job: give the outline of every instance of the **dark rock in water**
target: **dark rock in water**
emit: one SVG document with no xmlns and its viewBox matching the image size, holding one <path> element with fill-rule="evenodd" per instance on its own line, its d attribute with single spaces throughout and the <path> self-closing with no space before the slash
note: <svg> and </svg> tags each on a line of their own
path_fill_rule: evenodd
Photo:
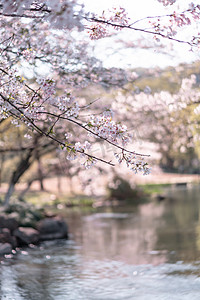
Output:
<svg viewBox="0 0 200 300">
<path fill-rule="evenodd" d="M 12 246 L 8 243 L 0 243 L 0 256 L 7 254 L 11 254 L 12 252 Z"/>
<path fill-rule="evenodd" d="M 59 239 L 68 237 L 68 230 L 66 222 L 62 218 L 53 216 L 45 218 L 38 222 L 34 218 L 34 220 L 28 215 L 24 217 L 21 222 L 20 216 L 17 212 L 11 213 L 10 212 L 7 216 L 3 211 L 0 215 L 0 256 L 7 254 L 11 254 L 13 249 L 19 246 L 26 246 L 30 244 L 36 244 L 40 241 L 44 240 L 48 240 Z M 30 224 L 33 220 L 33 228 L 31 224 L 27 227 L 22 227 L 26 224 L 27 226 L 27 220 L 29 221 L 30 218 Z M 37 225 L 38 230 L 34 229 Z"/>
<path fill-rule="evenodd" d="M 16 237 L 12 236 L 11 237 L 11 233 L 9 229 L 7 228 L 1 228 L 0 231 L 0 243 L 7 243 L 11 244 L 13 248 L 17 247 L 17 242 Z"/>
<path fill-rule="evenodd" d="M 50 240 L 54 239 L 67 238 L 68 236 L 68 230 L 66 222 L 62 219 L 57 217 L 55 218 L 48 218 L 41 220 L 38 224 L 37 228 L 40 234 L 40 240 Z"/>
<path fill-rule="evenodd" d="M 166 199 L 166 196 L 162 195 L 158 195 L 157 194 L 156 199 L 160 202 Z"/>
<path fill-rule="evenodd" d="M 19 245 L 23 245 L 34 244 L 38 243 L 39 239 L 39 232 L 36 230 L 30 227 L 20 227 L 14 231 L 13 234 L 16 237 L 19 244 Z"/>
<path fill-rule="evenodd" d="M 1 215 L 0 216 L 0 228 L 8 228 L 11 232 L 18 228 L 19 225 L 16 219 L 12 217 L 8 217 L 10 216 L 3 214 Z"/>
<path fill-rule="evenodd" d="M 179 182 L 174 185 L 176 186 L 187 186 L 188 183 L 186 182 Z"/>
</svg>

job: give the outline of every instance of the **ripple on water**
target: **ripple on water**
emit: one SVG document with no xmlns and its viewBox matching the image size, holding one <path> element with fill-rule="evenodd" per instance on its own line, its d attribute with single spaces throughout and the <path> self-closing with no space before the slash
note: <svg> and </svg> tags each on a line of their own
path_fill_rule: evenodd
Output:
<svg viewBox="0 0 200 300">
<path fill-rule="evenodd" d="M 20 255 L 16 264 L 14 263 L 9 266 L 1 266 L 1 291 L 2 299 L 15 300 L 89 300 L 126 300 L 130 299 L 145 300 L 190 300 L 199 300 L 200 282 L 200 278 L 195 274 L 200 273 L 200 263 L 190 264 L 185 264 L 181 261 L 174 264 L 162 264 L 157 266 L 147 265 L 129 265 L 116 260 L 99 260 L 87 261 L 80 254 L 75 255 L 70 252 L 70 246 L 65 243 L 61 247 L 49 249 L 39 250 L 41 249 L 30 249 L 27 255 Z M 47 252 L 50 257 L 46 258 Z"/>
</svg>

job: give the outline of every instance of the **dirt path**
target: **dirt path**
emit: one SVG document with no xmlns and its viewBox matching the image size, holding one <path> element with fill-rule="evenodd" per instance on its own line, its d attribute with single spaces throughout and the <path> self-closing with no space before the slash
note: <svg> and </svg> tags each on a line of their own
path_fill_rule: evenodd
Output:
<svg viewBox="0 0 200 300">
<path fill-rule="evenodd" d="M 157 173 L 159 174 L 154 173 L 147 176 L 139 175 L 135 175 L 135 180 L 136 184 L 151 184 L 149 183 L 156 184 L 164 184 L 171 183 L 169 184 L 186 183 L 194 183 L 192 182 L 200 183 L 200 175 L 194 174 L 183 174 L 165 173 Z"/>
<path fill-rule="evenodd" d="M 192 174 L 184 174 L 164 173 L 160 171 L 157 171 L 147 176 L 135 174 L 130 177 L 130 182 L 137 184 L 171 184 L 192 183 L 197 182 L 195 183 L 200 183 L 200 175 Z M 47 191 L 51 193 L 62 194 L 66 194 L 70 195 L 72 190 L 73 191 L 79 194 L 84 194 L 84 189 L 78 182 L 74 177 L 72 181 L 64 177 L 58 178 L 49 178 L 44 180 L 44 186 Z M 103 194 L 105 190 L 105 186 L 107 181 L 105 177 L 105 180 L 102 180 L 98 187 L 98 194 Z M 30 191 L 38 191 L 40 190 L 39 186 L 39 182 L 34 182 L 31 187 Z M 6 192 L 7 188 L 7 184 L 2 184 L 0 187 L 0 194 Z M 21 183 L 16 186 L 16 190 L 20 191 L 24 189 L 26 185 Z"/>
</svg>

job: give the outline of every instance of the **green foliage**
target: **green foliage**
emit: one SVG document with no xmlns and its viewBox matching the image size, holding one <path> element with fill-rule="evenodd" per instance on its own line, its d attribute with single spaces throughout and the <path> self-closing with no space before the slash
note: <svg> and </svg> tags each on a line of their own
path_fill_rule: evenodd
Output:
<svg viewBox="0 0 200 300">
<path fill-rule="evenodd" d="M 24 201 L 16 199 L 13 199 L 11 203 L 9 205 L 4 211 L 9 215 L 10 215 L 16 219 L 19 222 L 20 226 L 29 227 L 35 227 L 37 222 L 43 218 L 44 218 L 44 210 Z"/>
<path fill-rule="evenodd" d="M 146 85 L 147 86 L 151 87 L 152 92 L 168 91 L 173 94 L 174 93 L 178 92 L 179 89 L 181 84 L 182 79 L 187 78 L 189 78 L 192 74 L 196 75 L 198 80 L 200 73 L 200 62 L 198 61 L 191 64 L 181 64 L 177 67 L 168 67 L 164 69 L 153 69 L 147 70 L 149 69 L 139 68 L 132 71 L 136 72 L 139 76 L 135 81 L 134 84 L 138 87 L 142 89 L 144 89 Z M 130 83 L 129 89 L 131 90 L 133 86 Z M 197 81 L 197 85 L 198 87 L 198 83 Z"/>
<path fill-rule="evenodd" d="M 170 184 L 145 184 L 143 185 L 139 185 L 139 186 L 145 194 L 150 195 L 156 194 L 160 194 L 163 193 L 163 192 L 166 187 L 170 187 L 172 185 Z"/>
</svg>

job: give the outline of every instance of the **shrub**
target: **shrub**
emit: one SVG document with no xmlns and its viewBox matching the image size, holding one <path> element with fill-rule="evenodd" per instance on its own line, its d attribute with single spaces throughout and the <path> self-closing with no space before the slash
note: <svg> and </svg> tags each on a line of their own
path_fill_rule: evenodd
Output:
<svg viewBox="0 0 200 300">
<path fill-rule="evenodd" d="M 128 200 L 137 199 L 139 196 L 138 190 L 137 189 L 133 189 L 128 181 L 118 176 L 115 176 L 113 180 L 112 184 L 108 185 L 107 188 L 110 200 L 111 199 L 124 200 Z"/>
</svg>

